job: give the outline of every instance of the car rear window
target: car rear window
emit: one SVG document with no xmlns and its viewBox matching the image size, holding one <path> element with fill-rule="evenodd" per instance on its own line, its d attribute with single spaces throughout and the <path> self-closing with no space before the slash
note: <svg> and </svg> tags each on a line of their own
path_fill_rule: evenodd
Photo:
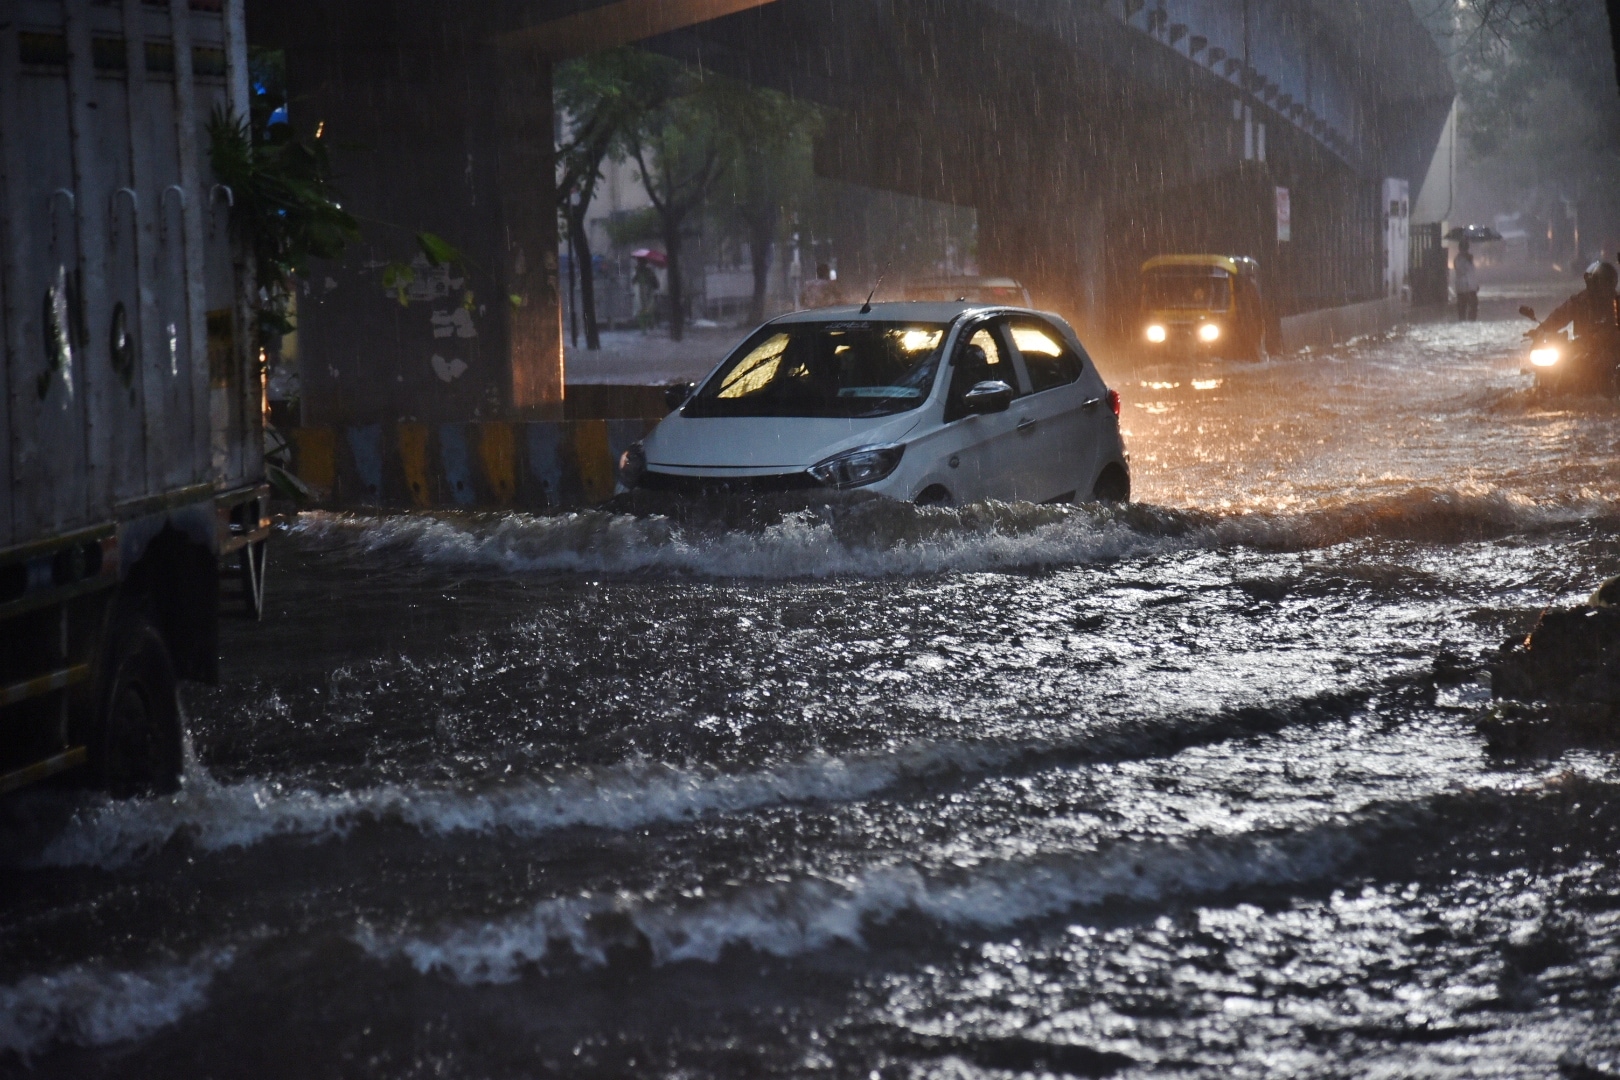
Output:
<svg viewBox="0 0 1620 1080">
<path fill-rule="evenodd" d="M 1011 322 L 1010 329 L 1014 343 L 1023 358 L 1031 383 L 1031 392 L 1036 393 L 1074 382 L 1083 371 L 1083 362 L 1055 328 L 1038 320 L 1019 319 Z"/>
</svg>

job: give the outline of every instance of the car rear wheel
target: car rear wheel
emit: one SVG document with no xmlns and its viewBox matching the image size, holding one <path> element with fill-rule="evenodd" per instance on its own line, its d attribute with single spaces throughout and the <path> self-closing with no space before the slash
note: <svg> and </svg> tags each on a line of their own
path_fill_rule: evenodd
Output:
<svg viewBox="0 0 1620 1080">
<path fill-rule="evenodd" d="M 1131 488 L 1129 475 L 1125 468 L 1115 461 L 1104 468 L 1095 484 L 1092 498 L 1097 501 L 1122 504 L 1129 501 Z"/>
<path fill-rule="evenodd" d="M 145 616 L 128 614 L 115 622 L 108 640 L 105 678 L 95 726 L 88 741 L 90 771 L 96 785 L 116 797 L 172 792 L 179 787 L 182 768 L 182 735 L 174 665 L 162 635 Z"/>
</svg>

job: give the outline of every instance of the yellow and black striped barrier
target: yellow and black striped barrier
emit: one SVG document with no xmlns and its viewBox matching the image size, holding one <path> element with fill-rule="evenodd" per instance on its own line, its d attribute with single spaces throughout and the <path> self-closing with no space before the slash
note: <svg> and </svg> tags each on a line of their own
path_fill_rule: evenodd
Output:
<svg viewBox="0 0 1620 1080">
<path fill-rule="evenodd" d="M 654 427 L 655 420 L 634 418 L 557 421 L 500 421 L 434 424 L 411 422 L 334 427 L 301 427 L 292 430 L 293 472 L 312 489 L 318 501 L 335 505 L 419 507 L 558 507 L 588 505 L 606 500 L 615 491 L 620 454 Z"/>
</svg>

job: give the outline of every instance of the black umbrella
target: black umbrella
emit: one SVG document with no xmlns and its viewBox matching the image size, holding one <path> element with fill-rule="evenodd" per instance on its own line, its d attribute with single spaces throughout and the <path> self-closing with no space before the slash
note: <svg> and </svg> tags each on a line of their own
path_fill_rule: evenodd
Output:
<svg viewBox="0 0 1620 1080">
<path fill-rule="evenodd" d="M 1446 233 L 1444 239 L 1448 241 L 1459 241 L 1465 239 L 1471 242 L 1480 242 L 1499 241 L 1504 238 L 1492 227 L 1477 225 L 1470 225 L 1465 228 L 1461 226 L 1454 227 Z"/>
</svg>

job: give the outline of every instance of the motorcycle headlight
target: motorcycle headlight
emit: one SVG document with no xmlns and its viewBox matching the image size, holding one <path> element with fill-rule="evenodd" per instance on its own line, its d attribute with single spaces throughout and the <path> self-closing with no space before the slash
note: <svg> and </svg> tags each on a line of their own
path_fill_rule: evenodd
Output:
<svg viewBox="0 0 1620 1080">
<path fill-rule="evenodd" d="M 1210 343 L 1215 341 L 1220 337 L 1221 329 L 1217 323 L 1207 322 L 1200 325 L 1198 332 L 1198 336 L 1203 342 Z"/>
<path fill-rule="evenodd" d="M 635 488 L 646 471 L 646 457 L 642 443 L 638 441 L 629 446 L 621 455 L 619 462 L 619 475 L 621 483 L 627 488 Z"/>
<path fill-rule="evenodd" d="M 898 465 L 904 452 L 904 444 L 898 445 L 862 447 L 825 459 L 806 470 L 820 483 L 835 488 L 848 488 L 874 483 L 890 475 Z"/>
<path fill-rule="evenodd" d="M 1163 325 L 1157 324 L 1151 324 L 1146 329 L 1146 336 L 1149 341 L 1156 344 L 1165 342 L 1167 339 L 1167 330 Z"/>
<path fill-rule="evenodd" d="M 1550 367 L 1557 364 L 1561 356 L 1560 350 L 1555 346 L 1548 345 L 1534 348 L 1530 354 L 1531 363 L 1538 367 Z"/>
</svg>

